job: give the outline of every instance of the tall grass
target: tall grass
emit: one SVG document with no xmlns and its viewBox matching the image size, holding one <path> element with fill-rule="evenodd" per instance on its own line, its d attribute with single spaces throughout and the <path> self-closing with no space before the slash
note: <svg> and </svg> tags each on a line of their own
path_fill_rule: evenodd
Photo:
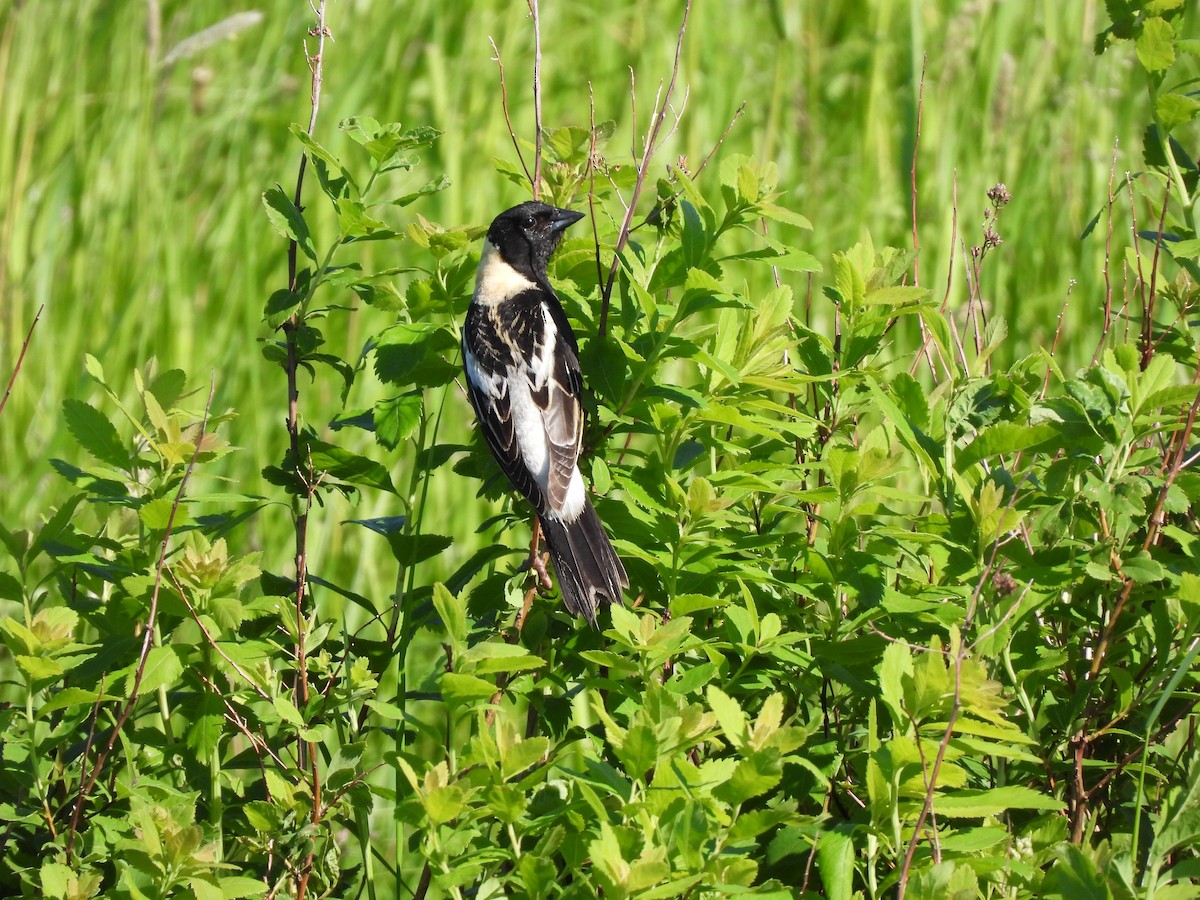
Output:
<svg viewBox="0 0 1200 900">
<path fill-rule="evenodd" d="M 45 460 L 72 452 L 57 411 L 64 397 L 86 394 L 83 353 L 94 353 L 115 377 L 155 355 L 164 367 L 216 373 L 218 406 L 238 409 L 234 440 L 250 452 L 232 456 L 227 475 L 245 491 L 261 490 L 260 467 L 284 452 L 284 381 L 257 352 L 261 304 L 285 280 L 284 247 L 261 215 L 260 191 L 294 176 L 297 155 L 286 125 L 307 118 L 307 82 L 301 43 L 309 23 L 306 4 L 268 0 L 213 43 L 193 39 L 235 11 L 224 1 L 8 3 L 0 17 L 0 242 L 0 371 L 6 378 L 37 308 L 47 309 L 0 427 L 0 519 L 16 526 L 66 494 Z M 990 257 L 982 296 L 1025 333 L 1048 342 L 1070 280 L 1076 281 L 1060 356 L 1069 366 L 1091 354 L 1103 292 L 1104 241 L 1078 237 L 1106 197 L 1115 146 L 1117 175 L 1139 166 L 1138 124 L 1149 119 L 1143 103 L 1111 102 L 1128 75 L 1129 58 L 1094 59 L 1089 43 L 1105 14 L 1098 2 L 872 0 L 852 5 L 789 2 L 697 4 L 688 32 L 680 79 L 690 89 L 685 111 L 662 159 L 703 160 L 744 100 L 746 108 L 723 148 L 777 160 L 791 205 L 814 221 L 810 250 L 822 261 L 869 230 L 878 244 L 911 245 L 910 176 L 923 57 L 928 56 L 918 160 L 921 280 L 940 289 L 953 262 L 951 305 L 966 298 L 961 248 L 952 243 L 953 200 L 958 195 L 958 242 L 976 243 L 986 188 L 1003 180 L 1015 197 L 1000 223 L 1005 245 Z M 492 169 L 493 157 L 511 157 L 488 36 L 505 57 L 514 121 L 529 136 L 532 38 L 523 3 L 416 1 L 404 4 L 341 1 L 333 5 L 319 138 L 339 150 L 336 120 L 356 113 L 434 126 L 445 132 L 425 169 L 449 175 L 454 185 L 417 209 L 434 221 L 479 223 L 523 196 Z M 630 67 L 636 72 L 637 109 L 644 119 L 669 64 L 682 3 L 620 0 L 599 11 L 583 4 L 547 3 L 542 15 L 546 124 L 587 124 L 589 82 L 599 117 L 619 124 L 610 152 L 620 156 L 631 145 Z M 327 558 L 350 571 L 329 574 L 357 590 L 388 589 L 391 579 L 370 561 L 336 554 L 342 510 L 334 509 L 311 536 L 314 568 Z M 432 529 L 465 536 L 482 516 L 461 513 L 467 479 L 443 479 L 431 487 Z M 331 331 L 349 357 L 384 314 L 366 310 Z M 287 516 L 261 519 L 257 538 L 282 567 L 288 551 Z M 367 264 L 404 264 L 403 243 L 368 250 Z M 453 425 L 443 438 L 460 439 L 463 426 Z M 319 405 L 336 412 L 336 396 Z"/>
</svg>

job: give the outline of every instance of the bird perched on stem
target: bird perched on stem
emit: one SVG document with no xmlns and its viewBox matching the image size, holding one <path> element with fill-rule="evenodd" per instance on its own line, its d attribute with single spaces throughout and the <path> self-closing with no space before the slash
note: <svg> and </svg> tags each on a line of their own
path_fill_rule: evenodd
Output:
<svg viewBox="0 0 1200 900">
<path fill-rule="evenodd" d="M 565 605 L 573 614 L 584 616 L 594 627 L 599 603 L 620 603 L 629 579 L 588 497 L 578 465 L 583 433 L 582 381 L 576 338 L 547 276 L 547 264 L 567 227 L 582 218 L 582 214 L 531 200 L 499 214 L 489 227 L 478 269 L 474 294 L 463 326 L 462 349 L 468 392 L 487 444 L 508 479 L 532 505 L 541 524 Z M 549 583 L 538 550 L 536 521 L 530 564 Z"/>
</svg>

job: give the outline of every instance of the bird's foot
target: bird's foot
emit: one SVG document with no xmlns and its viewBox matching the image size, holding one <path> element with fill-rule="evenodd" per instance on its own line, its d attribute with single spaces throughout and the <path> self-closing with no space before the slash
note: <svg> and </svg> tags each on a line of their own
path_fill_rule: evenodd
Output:
<svg viewBox="0 0 1200 900">
<path fill-rule="evenodd" d="M 538 552 L 532 552 L 527 562 L 528 567 L 537 575 L 541 587 L 548 591 L 553 589 L 553 583 L 548 572 L 545 559 Z"/>
</svg>

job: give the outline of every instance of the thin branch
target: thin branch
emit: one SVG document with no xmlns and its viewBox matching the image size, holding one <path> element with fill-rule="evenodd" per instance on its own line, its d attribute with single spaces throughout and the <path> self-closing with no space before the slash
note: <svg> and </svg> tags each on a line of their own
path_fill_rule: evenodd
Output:
<svg viewBox="0 0 1200 900">
<path fill-rule="evenodd" d="M 1143 308 L 1141 369 L 1144 371 L 1148 366 L 1154 351 L 1155 343 L 1153 336 L 1153 318 L 1156 296 L 1158 268 L 1163 239 L 1163 232 L 1171 191 L 1171 181 L 1167 180 L 1155 242 L 1154 253 L 1152 259 L 1148 299 Z"/>
<path fill-rule="evenodd" d="M 541 191 L 542 147 L 543 136 L 542 127 L 541 82 L 541 42 L 538 0 L 527 0 L 528 5 L 533 22 L 534 42 L 533 92 L 535 127 L 535 156 L 532 186 L 533 199 L 539 200 Z"/>
<path fill-rule="evenodd" d="M 681 52 L 691 7 L 691 0 L 687 0 L 676 42 L 672 72 L 660 108 L 657 97 L 652 112 L 651 121 L 644 144 L 641 158 L 637 165 L 637 173 L 634 187 L 619 231 L 612 262 L 607 279 L 602 288 L 602 301 L 598 332 L 602 338 L 607 332 L 607 323 L 612 291 L 620 261 L 620 254 L 628 242 L 637 201 L 643 189 L 651 158 L 658 145 L 658 139 L 675 86 L 680 66 Z M 633 82 L 633 73 L 631 68 L 631 86 Z"/>
<path fill-rule="evenodd" d="M 1113 230 L 1113 211 L 1115 203 L 1115 197 L 1113 186 L 1118 158 L 1119 140 L 1114 142 L 1113 156 L 1108 184 L 1107 207 L 1107 221 L 1104 265 L 1103 269 L 1105 286 L 1104 319 L 1102 333 L 1092 358 L 1092 364 L 1096 363 L 1111 327 L 1113 314 L 1112 303 L 1113 294 L 1110 271 L 1111 265 L 1111 250 Z"/>
<path fill-rule="evenodd" d="M 915 134 L 910 173 L 911 215 L 912 239 L 913 249 L 919 253 L 920 247 L 918 235 L 918 157 L 923 115 L 923 103 L 928 57 L 927 53 L 922 55 L 922 66 L 918 97 Z M 913 260 L 913 285 L 919 285 L 919 256 Z M 922 322 L 922 334 L 924 334 L 924 326 Z M 932 367 L 932 358 L 929 363 Z"/>
<path fill-rule="evenodd" d="M 488 40 L 494 52 L 494 60 L 498 65 L 500 81 L 502 109 L 508 133 L 513 144 L 518 160 L 532 187 L 536 192 L 536 182 L 526 163 L 510 116 L 507 90 L 502 59 L 500 52 L 493 38 L 489 36 Z"/>
<path fill-rule="evenodd" d="M 271 702 L 271 695 L 256 682 L 233 660 L 222 650 L 206 626 L 188 597 L 183 587 L 176 577 L 172 568 L 168 566 L 166 571 L 184 603 L 188 608 L 194 620 L 209 644 L 221 657 L 228 664 L 245 680 L 262 699 Z"/>
<path fill-rule="evenodd" d="M 1067 292 L 1059 311 L 1054 338 L 1050 352 L 1051 361 L 1054 357 L 1061 337 L 1064 318 L 1076 281 L 1072 278 L 1069 283 Z M 1048 390 L 1052 367 L 1048 362 L 1040 397 L 1044 398 Z"/>
<path fill-rule="evenodd" d="M 603 266 L 601 256 L 601 248 L 596 213 L 595 194 L 595 179 L 598 160 L 597 155 L 597 141 L 594 92 L 592 83 L 588 81 L 589 105 L 589 152 L 587 164 L 587 173 L 589 185 L 588 194 L 589 217 L 592 226 L 598 286 L 603 282 Z"/>
<path fill-rule="evenodd" d="M 306 462 L 302 460 L 298 404 L 298 373 L 300 365 L 296 333 L 303 323 L 304 311 L 301 306 L 284 325 L 287 355 L 286 366 L 288 401 L 287 427 L 292 462 L 305 488 L 306 494 L 303 507 L 295 516 L 295 608 L 298 634 L 295 652 L 297 661 L 296 696 L 301 709 L 307 704 L 309 697 L 306 642 L 307 548 L 308 517 L 319 479 L 315 477 L 310 455 Z M 317 20 L 309 35 L 317 38 L 316 52 L 311 54 L 306 41 L 304 46 L 305 56 L 310 73 L 310 114 L 307 131 L 311 137 L 315 130 L 320 104 L 325 43 L 330 34 L 326 24 L 326 0 L 309 2 Z M 315 744 L 307 741 L 307 747 L 298 736 L 298 757 L 301 768 L 309 767 L 313 802 L 311 822 L 315 826 L 319 821 L 321 803 L 318 759 Z M 296 876 L 296 900 L 305 900 L 316 853 L 310 848 Z M 292 240 L 288 252 L 290 290 L 296 290 L 298 241 Z M 303 152 L 299 164 L 294 202 L 297 209 L 302 210 L 302 193 L 307 157 Z"/>
<path fill-rule="evenodd" d="M 24 340 L 15 366 L 2 399 L 0 399 L 0 413 L 2 413 L 7 403 L 17 377 L 20 371 L 28 348 L 31 342 L 33 334 L 44 309 L 43 303 L 37 311 Z"/>
<path fill-rule="evenodd" d="M 939 310 L 939 315 L 945 315 L 952 290 L 955 254 L 954 249 L 957 242 L 957 174 L 956 169 L 953 176 L 952 201 L 952 228 L 950 238 L 945 291 Z M 909 375 L 915 374 L 922 356 L 930 357 L 929 363 L 935 384 L 937 380 L 936 368 L 931 357 L 932 334 L 928 334 L 910 367 Z M 938 355 L 949 378 L 951 372 L 951 365 L 942 355 L 941 349 L 937 348 Z M 957 338 L 957 334 L 951 321 L 948 328 Z"/>
<path fill-rule="evenodd" d="M 120 735 L 123 727 L 137 701 L 149 653 L 153 645 L 158 608 L 158 601 L 168 549 L 179 507 L 205 438 L 212 403 L 215 392 L 215 376 L 211 376 L 207 400 L 193 452 L 176 490 L 159 551 L 149 609 L 143 629 L 143 639 L 133 683 L 127 700 L 118 717 L 105 748 L 99 755 L 91 771 L 81 784 L 70 822 L 65 854 L 70 858 L 83 807 Z M 86 767 L 86 756 L 82 762 Z"/>
</svg>

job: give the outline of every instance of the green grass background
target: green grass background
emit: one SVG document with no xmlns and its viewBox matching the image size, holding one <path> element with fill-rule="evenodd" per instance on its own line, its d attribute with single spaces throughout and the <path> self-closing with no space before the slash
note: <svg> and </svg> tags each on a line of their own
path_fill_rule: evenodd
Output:
<svg viewBox="0 0 1200 900">
<path fill-rule="evenodd" d="M 0 2 L 0 376 L 7 380 L 33 315 L 44 303 L 44 314 L 0 425 L 0 520 L 10 527 L 28 524 L 70 492 L 46 460 L 79 457 L 58 413 L 64 397 L 99 398 L 84 372 L 83 355 L 93 353 L 122 390 L 132 390 L 131 370 L 150 358 L 186 370 L 201 387 L 215 372 L 218 408 L 239 411 L 227 437 L 245 450 L 229 458 L 225 472 L 239 491 L 270 494 L 258 471 L 284 451 L 285 382 L 259 354 L 262 304 L 286 279 L 285 247 L 263 215 L 259 194 L 274 183 L 292 186 L 299 152 L 286 126 L 308 119 L 308 76 L 301 46 L 313 17 L 304 2 L 272 0 L 251 8 L 213 0 L 22 2 Z M 989 258 L 982 291 L 990 307 L 1008 316 L 1017 354 L 1049 341 L 1069 283 L 1075 281 L 1061 355 L 1068 364 L 1085 362 L 1095 345 L 1103 296 L 1104 231 L 1081 242 L 1082 228 L 1105 202 L 1115 146 L 1117 175 L 1140 168 L 1140 131 L 1150 117 L 1130 46 L 1096 59 L 1092 35 L 1107 24 L 1102 2 L 863 0 L 848 3 L 697 0 L 688 29 L 679 79 L 689 92 L 684 115 L 652 172 L 684 155 L 694 169 L 744 101 L 747 107 L 722 148 L 777 160 L 786 203 L 815 224 L 803 244 L 824 263 L 869 231 L 878 244 L 911 244 L 910 173 L 923 56 L 928 54 L 919 155 L 920 279 L 940 296 L 953 258 L 952 306 L 966 300 L 961 252 L 950 244 L 955 193 L 960 238 L 978 244 L 986 188 L 1005 181 L 1015 198 L 1000 220 L 1005 244 Z M 335 124 L 350 114 L 433 126 L 445 132 L 414 181 L 447 173 L 452 187 L 407 211 L 445 224 L 480 223 L 525 196 L 495 173 L 493 157 L 512 159 L 489 35 L 503 52 L 515 126 L 532 137 L 532 29 L 524 0 L 475 2 L 332 0 L 318 137 L 338 154 L 348 149 Z M 618 122 L 608 160 L 631 162 L 631 67 L 642 129 L 660 80 L 668 77 L 683 3 L 616 0 L 599 6 L 543 0 L 544 123 L 587 125 L 590 83 L 598 119 Z M 314 569 L 359 591 L 390 590 L 394 576 L 381 542 L 378 555 L 345 546 L 341 519 L 396 511 L 394 498 L 371 497 L 356 511 L 337 506 L 318 516 L 311 536 Z M 470 505 L 476 483 L 447 472 L 432 488 L 428 530 L 468 537 L 487 512 Z M 365 337 L 388 322 L 387 315 L 370 309 L 330 327 L 331 351 L 355 360 Z M 267 548 L 269 567 L 284 569 L 290 545 L 287 509 L 279 507 L 253 524 L 252 543 Z M 319 426 L 339 411 L 333 378 L 302 384 L 302 408 Z M 404 265 L 411 250 L 402 242 L 370 247 L 366 267 Z M 465 403 L 442 438 L 460 440 L 468 428 Z M 1117 248 L 1129 243 L 1127 212 L 1115 219 Z M 397 481 L 407 483 L 403 460 L 395 460 Z"/>
</svg>

